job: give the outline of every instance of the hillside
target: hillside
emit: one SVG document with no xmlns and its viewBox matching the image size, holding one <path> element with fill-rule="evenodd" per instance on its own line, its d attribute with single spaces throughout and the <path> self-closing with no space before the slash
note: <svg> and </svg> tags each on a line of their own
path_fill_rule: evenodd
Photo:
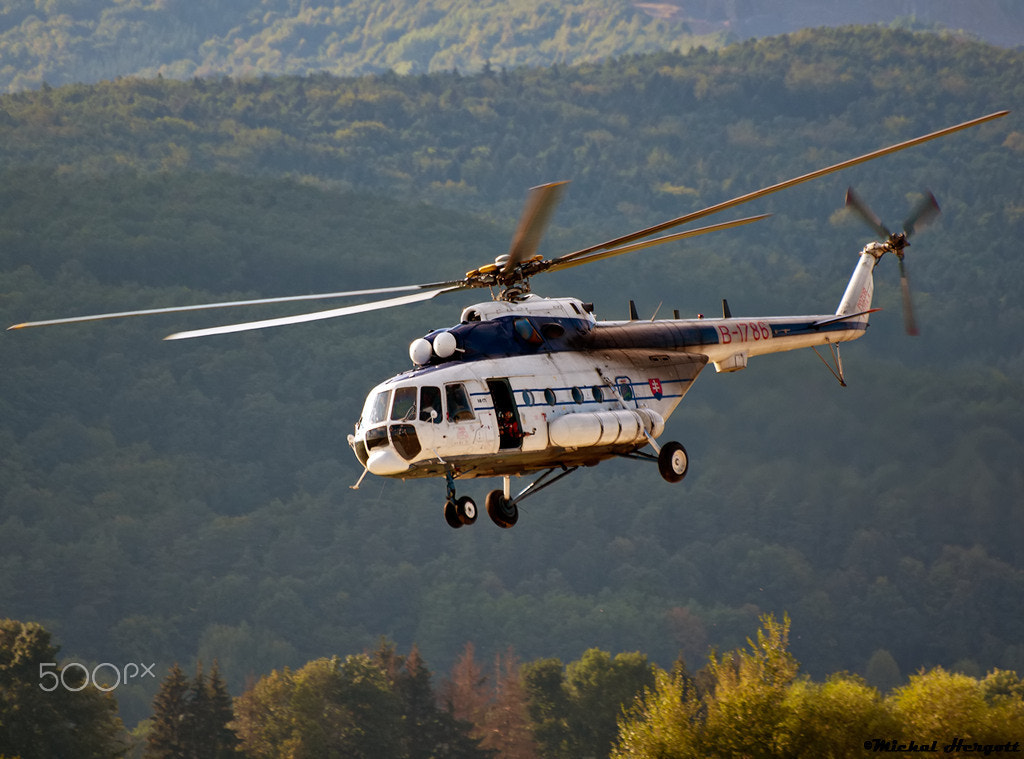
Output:
<svg viewBox="0 0 1024 759">
<path fill-rule="evenodd" d="M 1024 8 L 1012 0 L 932 0 L 928 2 L 867 0 L 826 3 L 802 1 L 669 0 L 654 3 L 623 0 L 573 0 L 556 4 L 534 0 L 514 3 L 437 0 L 354 1 L 342 3 L 293 2 L 286 0 L 186 2 L 102 0 L 34 2 L 30 0 L 6 0 L 0 4 L 0 92 L 135 76 L 176 78 L 327 73 L 346 76 L 393 71 L 402 74 L 457 70 L 467 73 L 491 67 L 570 65 L 622 55 L 720 46 L 726 42 L 796 31 L 805 27 L 875 24 L 962 32 L 1008 48 L 1024 44 Z"/>
<path fill-rule="evenodd" d="M 913 341 L 900 334 L 896 272 L 878 269 L 878 313 L 868 336 L 843 353 L 851 386 L 841 390 L 810 353 L 765 358 L 736 375 L 704 375 L 669 425 L 693 456 L 693 474 L 674 488 L 635 462 L 615 462 L 581 473 L 530 502 L 517 529 L 449 530 L 440 518 L 441 484 L 373 480 L 351 492 L 361 470 L 343 442 L 370 386 L 406 366 L 409 340 L 456 320 L 462 301 L 185 345 L 158 340 L 170 330 L 211 323 L 195 315 L 4 334 L 0 339 L 0 537 L 0 608 L 6 616 L 46 623 L 69 657 L 82 661 L 219 662 L 236 693 L 249 676 L 371 646 L 384 634 L 444 671 L 468 640 L 484 660 L 512 644 L 521 658 L 576 658 L 589 647 L 644 652 L 666 667 L 681 650 L 690 662 L 742 643 L 764 610 L 792 615 L 794 653 L 810 673 L 864 671 L 875 653 L 889 652 L 904 675 L 934 664 L 973 670 L 1024 668 L 1020 627 L 1006 611 L 1024 604 L 1024 566 L 1017 546 L 1024 527 L 1024 406 L 1020 261 L 1022 125 L 1017 113 L 994 123 L 750 205 L 776 215 L 759 225 L 537 281 L 541 294 L 572 294 L 594 301 L 601 318 L 622 318 L 631 296 L 646 315 L 658 308 L 713 312 L 725 295 L 737 314 L 804 312 L 834 307 L 867 231 L 836 212 L 850 183 L 894 226 L 924 186 L 938 196 L 944 214 L 907 253 L 925 334 Z M 456 75 L 121 81 L 24 92 L 0 97 L 0 313 L 7 323 L 71 313 L 413 282 L 460 274 L 505 252 L 526 187 L 544 180 L 573 179 L 544 252 L 570 249 L 1021 101 L 1022 54 L 928 35 L 862 29 L 808 32 L 710 51 L 663 53 L 581 66 Z M 120 689 L 116 696 L 133 719 L 144 717 L 153 691 Z"/>
</svg>

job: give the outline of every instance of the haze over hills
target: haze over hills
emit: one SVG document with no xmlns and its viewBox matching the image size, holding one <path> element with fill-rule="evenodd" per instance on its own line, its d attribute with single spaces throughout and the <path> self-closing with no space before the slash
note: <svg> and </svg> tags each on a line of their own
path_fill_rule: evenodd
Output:
<svg viewBox="0 0 1024 759">
<path fill-rule="evenodd" d="M 771 0 L 667 0 L 663 2 L 630 2 L 626 0 L 569 0 L 560 3 L 447 0 L 357 0 L 341 3 L 294 2 L 289 0 L 213 0 L 201 3 L 146 0 L 54 0 L 44 3 L 27 0 L 4 0 L 0 5 L 0 92 L 132 76 L 163 76 L 182 79 L 220 75 L 247 76 L 325 72 L 346 76 L 393 70 L 401 74 L 457 69 L 468 73 L 491 67 L 570 65 L 619 55 L 707 47 L 811 27 L 853 24 L 894 24 L 907 28 L 947 29 L 1010 47 L 1024 44 L 1024 7 L 1012 0 L 898 0 L 845 0 L 838 2 Z"/>
<path fill-rule="evenodd" d="M 746 229 L 537 281 L 537 291 L 593 299 L 602 318 L 623 317 L 630 296 L 643 311 L 713 312 L 726 295 L 737 315 L 833 309 L 868 232 L 837 211 L 848 183 L 895 226 L 924 187 L 936 193 L 944 213 L 907 253 L 924 334 L 914 341 L 900 334 L 898 281 L 891 260 L 877 270 L 877 313 L 868 336 L 843 352 L 851 386 L 841 390 L 810 353 L 766 358 L 731 376 L 704 375 L 670 423 L 669 434 L 688 445 L 694 470 L 675 488 L 635 462 L 610 462 L 537 496 L 515 530 L 451 530 L 442 522 L 440 483 L 373 481 L 352 492 L 361 469 L 344 442 L 369 386 L 407 366 L 408 341 L 457 319 L 462 301 L 188 345 L 160 342 L 168 331 L 211 323 L 197 316 L 4 334 L 0 340 L 0 611 L 47 623 L 68 655 L 84 661 L 219 662 L 236 692 L 248 676 L 370 646 L 385 634 L 443 671 L 468 640 L 484 659 L 512 644 L 521 657 L 577 658 L 587 647 L 643 651 L 667 667 L 680 651 L 698 667 L 711 644 L 724 651 L 752 634 L 759 611 L 790 612 L 794 652 L 809 672 L 858 671 L 882 651 L 906 674 L 935 663 L 971 670 L 1024 667 L 1024 642 L 1014 610 L 1024 606 L 1024 504 L 1023 307 L 1021 171 L 1024 127 L 1017 111 L 1002 120 L 779 195 L 748 209 L 775 215 Z M 0 309 L 6 324 L 51 315 L 423 281 L 460 274 L 505 252 L 526 188 L 542 181 L 573 180 L 543 251 L 574 249 L 931 130 L 1020 103 L 1024 96 L 1024 55 L 968 39 L 864 28 L 813 31 L 688 53 L 663 52 L 572 66 L 399 76 L 134 79 L 24 91 L 0 97 Z M 117 698 L 135 719 L 145 716 L 153 693 L 124 689 Z"/>
</svg>

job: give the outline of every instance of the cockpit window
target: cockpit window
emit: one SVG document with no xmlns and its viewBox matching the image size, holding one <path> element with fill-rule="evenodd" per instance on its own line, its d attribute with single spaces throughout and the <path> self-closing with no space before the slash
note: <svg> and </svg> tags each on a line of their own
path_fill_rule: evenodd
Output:
<svg viewBox="0 0 1024 759">
<path fill-rule="evenodd" d="M 446 385 L 447 419 L 450 422 L 462 422 L 474 419 L 474 415 L 468 394 L 463 384 L 459 383 Z"/>
<path fill-rule="evenodd" d="M 413 387 L 400 387 L 395 390 L 394 400 L 391 413 L 391 420 L 407 421 L 416 418 L 416 412 L 417 388 Z"/>
<path fill-rule="evenodd" d="M 385 421 L 391 397 L 391 390 L 385 390 L 378 393 L 367 401 L 363 416 L 366 424 L 376 424 Z"/>
<path fill-rule="evenodd" d="M 440 388 L 432 386 L 425 386 L 421 389 L 420 408 L 420 421 L 439 423 L 442 421 L 442 410 L 441 393 Z"/>
</svg>

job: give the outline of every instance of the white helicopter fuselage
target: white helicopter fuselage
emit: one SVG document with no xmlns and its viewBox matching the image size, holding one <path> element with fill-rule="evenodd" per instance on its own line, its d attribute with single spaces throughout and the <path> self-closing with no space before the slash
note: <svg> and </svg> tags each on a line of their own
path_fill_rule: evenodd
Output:
<svg viewBox="0 0 1024 759">
<path fill-rule="evenodd" d="M 835 314 L 802 316 L 598 321 L 587 304 L 572 298 L 545 299 L 531 294 L 514 301 L 494 301 L 465 308 L 460 324 L 413 341 L 409 352 L 417 366 L 374 387 L 349 442 L 362 465 L 373 475 L 406 478 L 453 475 L 460 478 L 516 475 L 556 467 L 590 466 L 613 456 L 630 454 L 654 442 L 702 369 L 710 362 L 721 373 L 746 368 L 749 357 L 858 339 L 866 331 L 873 289 L 872 272 L 881 251 L 865 247 Z"/>
</svg>

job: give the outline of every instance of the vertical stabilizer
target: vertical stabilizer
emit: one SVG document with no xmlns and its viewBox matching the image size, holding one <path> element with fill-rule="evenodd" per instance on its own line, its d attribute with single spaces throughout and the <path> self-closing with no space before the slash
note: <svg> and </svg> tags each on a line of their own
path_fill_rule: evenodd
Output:
<svg viewBox="0 0 1024 759">
<path fill-rule="evenodd" d="M 877 243 L 871 243 L 862 250 L 859 259 L 835 314 L 842 315 L 862 314 L 870 309 L 873 295 L 873 270 L 881 254 L 885 252 L 884 247 Z M 868 320 L 865 313 L 863 319 Z"/>
</svg>

